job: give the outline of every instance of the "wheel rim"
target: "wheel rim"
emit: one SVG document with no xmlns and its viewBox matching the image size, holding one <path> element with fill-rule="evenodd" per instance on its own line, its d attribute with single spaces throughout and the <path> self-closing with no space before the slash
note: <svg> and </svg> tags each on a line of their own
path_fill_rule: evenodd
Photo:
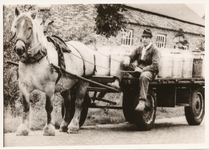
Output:
<svg viewBox="0 0 209 150">
<path fill-rule="evenodd" d="M 204 108 L 203 110 L 204 104 L 202 94 L 199 92 L 197 92 L 194 97 L 193 102 L 193 106 L 192 104 L 193 110 L 193 112 L 196 119 L 202 118 L 201 117 L 203 113 Z"/>
<path fill-rule="evenodd" d="M 149 110 L 144 110 L 143 113 L 143 117 L 147 124 L 149 124 L 154 120 L 155 112 L 155 105 L 154 107 L 155 104 L 154 99 L 151 95 L 147 95 L 147 102 L 148 100 L 151 105 L 151 110 L 147 111 Z"/>
</svg>

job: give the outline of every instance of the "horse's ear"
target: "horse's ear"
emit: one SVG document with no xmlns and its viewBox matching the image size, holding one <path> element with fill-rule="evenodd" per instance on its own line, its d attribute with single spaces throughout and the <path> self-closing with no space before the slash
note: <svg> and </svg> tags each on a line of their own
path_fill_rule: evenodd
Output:
<svg viewBox="0 0 209 150">
<path fill-rule="evenodd" d="M 35 19 L 37 14 L 37 12 L 32 12 L 31 15 L 32 19 Z"/>
<path fill-rule="evenodd" d="M 15 11 L 15 15 L 16 17 L 20 15 L 20 12 L 17 8 L 16 6 Z"/>
</svg>

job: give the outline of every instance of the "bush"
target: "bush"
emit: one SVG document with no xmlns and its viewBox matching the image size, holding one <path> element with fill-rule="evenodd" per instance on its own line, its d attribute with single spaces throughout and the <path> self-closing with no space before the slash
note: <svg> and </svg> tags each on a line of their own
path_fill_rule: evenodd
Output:
<svg viewBox="0 0 209 150">
<path fill-rule="evenodd" d="M 21 117 L 19 116 L 14 116 L 12 109 L 9 107 L 8 107 L 4 109 L 4 133 L 12 132 L 16 132 L 17 129 L 21 122 Z"/>
</svg>

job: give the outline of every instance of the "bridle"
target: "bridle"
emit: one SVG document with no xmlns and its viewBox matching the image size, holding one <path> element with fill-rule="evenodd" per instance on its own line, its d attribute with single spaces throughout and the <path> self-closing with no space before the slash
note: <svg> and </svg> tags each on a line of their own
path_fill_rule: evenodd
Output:
<svg viewBox="0 0 209 150">
<path fill-rule="evenodd" d="M 33 63 L 38 62 L 43 58 L 46 56 L 47 56 L 47 52 L 46 48 L 42 46 L 41 42 L 40 42 L 31 48 L 26 51 L 29 52 L 35 50 L 33 49 L 38 49 L 37 53 L 33 55 L 35 56 L 31 57 L 27 57 L 27 58 L 22 57 L 22 59 L 20 56 L 20 61 L 24 63 Z"/>
<path fill-rule="evenodd" d="M 18 41 L 19 41 L 23 42 L 24 46 L 23 47 L 23 54 L 21 55 L 19 55 L 19 60 L 24 63 L 32 63 L 40 61 L 41 59 L 47 55 L 47 53 L 46 48 L 44 48 L 41 42 L 39 42 L 34 46 L 31 48 L 30 47 L 30 43 L 28 42 L 31 37 L 33 33 L 33 31 L 31 31 L 29 35 L 26 39 L 21 37 L 17 38 L 16 41 L 16 45 Z M 30 55 L 32 51 L 36 51 L 36 53 L 31 57 L 27 56 Z M 17 35 L 16 32 L 15 33 L 12 39 L 11 40 Z"/>
<path fill-rule="evenodd" d="M 37 62 L 39 61 L 47 55 L 47 53 L 46 48 L 44 48 L 41 42 L 39 42 L 34 46 L 31 48 L 29 47 L 29 43 L 27 43 L 24 39 L 20 38 L 19 38 L 17 39 L 16 40 L 16 44 L 19 41 L 23 42 L 25 46 L 24 49 L 25 49 L 23 54 L 20 57 L 19 55 L 19 60 L 24 63 L 32 63 Z M 36 54 L 35 53 L 33 57 L 28 57 L 28 53 L 29 55 L 33 50 L 34 52 L 36 48 L 37 49 L 37 53 Z M 24 54 L 25 52 L 25 56 Z"/>
</svg>

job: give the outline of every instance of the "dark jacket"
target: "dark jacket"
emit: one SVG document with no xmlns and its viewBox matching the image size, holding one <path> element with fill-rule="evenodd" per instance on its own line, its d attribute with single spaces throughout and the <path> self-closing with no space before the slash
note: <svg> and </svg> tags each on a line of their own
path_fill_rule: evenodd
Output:
<svg viewBox="0 0 209 150">
<path fill-rule="evenodd" d="M 160 54 L 159 50 L 152 44 L 149 49 L 146 50 L 143 60 L 141 60 L 141 58 L 143 47 L 141 46 L 135 49 L 130 56 L 131 60 L 131 63 L 135 61 L 136 60 L 138 60 L 138 67 L 142 68 L 144 72 L 145 71 L 149 71 L 154 73 L 154 75 L 157 75 L 158 73 L 159 68 Z"/>
</svg>

